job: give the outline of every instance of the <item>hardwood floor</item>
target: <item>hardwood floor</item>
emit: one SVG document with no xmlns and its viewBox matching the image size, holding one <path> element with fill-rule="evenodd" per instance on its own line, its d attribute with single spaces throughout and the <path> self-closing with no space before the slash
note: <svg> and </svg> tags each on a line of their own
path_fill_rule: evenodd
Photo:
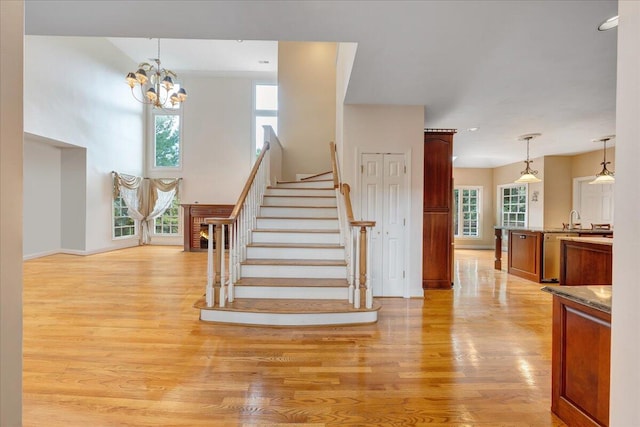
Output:
<svg viewBox="0 0 640 427">
<path fill-rule="evenodd" d="M 24 263 L 24 426 L 424 426 L 563 426 L 550 412 L 551 295 L 539 291 L 540 285 L 493 270 L 493 251 L 456 251 L 455 290 L 428 290 L 425 299 L 383 298 L 378 324 L 344 327 L 273 328 L 224 326 L 200 322 L 193 303 L 203 295 L 206 278 L 206 253 L 184 252 L 178 247 L 140 247 L 86 257 L 55 255 Z"/>
</svg>

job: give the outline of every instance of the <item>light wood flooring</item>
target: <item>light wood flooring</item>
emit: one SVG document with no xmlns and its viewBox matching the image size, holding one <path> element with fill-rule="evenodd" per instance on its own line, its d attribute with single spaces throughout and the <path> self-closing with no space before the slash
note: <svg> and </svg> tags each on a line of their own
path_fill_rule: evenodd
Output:
<svg viewBox="0 0 640 427">
<path fill-rule="evenodd" d="M 194 304 L 204 293 L 207 253 L 185 253 L 178 247 L 140 247 L 85 257 L 58 255 L 27 261 L 24 265 L 24 426 L 341 426 L 563 426 L 550 412 L 551 295 L 539 291 L 540 285 L 494 270 L 492 251 L 456 251 L 456 285 L 453 290 L 427 291 L 425 299 L 382 298 L 379 323 L 361 326 L 282 328 L 225 326 L 200 322 Z"/>
</svg>

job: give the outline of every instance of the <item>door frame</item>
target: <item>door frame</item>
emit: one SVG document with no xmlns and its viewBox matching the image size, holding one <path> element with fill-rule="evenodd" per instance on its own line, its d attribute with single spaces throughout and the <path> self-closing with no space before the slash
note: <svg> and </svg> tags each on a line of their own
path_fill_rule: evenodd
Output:
<svg viewBox="0 0 640 427">
<path fill-rule="evenodd" d="M 357 190 L 354 195 L 358 200 L 356 204 L 359 213 L 362 213 L 362 199 L 361 195 L 362 187 L 362 174 L 360 170 L 361 158 L 363 154 L 390 154 L 403 155 L 406 168 L 406 174 L 404 175 L 405 197 L 405 212 L 406 224 L 402 236 L 404 242 L 403 249 L 403 269 L 404 275 L 402 279 L 402 298 L 411 298 L 409 282 L 411 268 L 409 232 L 412 226 L 411 215 L 411 196 L 412 192 L 411 183 L 411 167 L 412 149 L 400 150 L 394 150 L 393 146 L 383 149 L 369 148 L 357 146 L 354 149 L 355 154 L 354 161 L 355 181 L 354 183 Z"/>
</svg>

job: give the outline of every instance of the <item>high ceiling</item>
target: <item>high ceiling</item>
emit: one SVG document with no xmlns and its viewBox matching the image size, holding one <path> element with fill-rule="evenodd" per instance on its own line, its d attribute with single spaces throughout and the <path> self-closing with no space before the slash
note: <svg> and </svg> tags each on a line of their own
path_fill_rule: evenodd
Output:
<svg viewBox="0 0 640 427">
<path fill-rule="evenodd" d="M 616 54 L 617 29 L 603 32 L 596 31 L 597 24 L 617 13 L 617 0 L 385 1 L 138 1 L 103 0 L 88 1 L 26 0 L 26 34 L 53 35 L 222 40 L 346 41 L 359 44 L 346 98 L 347 104 L 425 105 L 425 127 L 458 128 L 454 146 L 457 167 L 493 167 L 523 160 L 526 146 L 516 138 L 521 134 L 539 132 L 543 136 L 531 142 L 531 156 L 570 154 L 600 149 L 591 139 L 615 133 Z"/>
</svg>

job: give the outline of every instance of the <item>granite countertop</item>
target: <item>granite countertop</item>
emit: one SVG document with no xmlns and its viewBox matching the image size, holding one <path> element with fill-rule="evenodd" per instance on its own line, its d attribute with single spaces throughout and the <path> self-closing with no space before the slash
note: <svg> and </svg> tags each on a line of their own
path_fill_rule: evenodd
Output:
<svg viewBox="0 0 640 427">
<path fill-rule="evenodd" d="M 575 302 L 585 305 L 606 313 L 611 313 L 611 305 L 612 285 L 603 285 L 601 286 L 545 286 L 540 290 L 550 293 L 554 295 L 563 297 Z"/>
<path fill-rule="evenodd" d="M 613 230 L 594 230 L 590 228 L 584 229 L 565 229 L 561 227 L 524 227 L 502 226 L 494 226 L 494 229 L 511 230 L 529 231 L 533 232 L 550 233 L 556 233 L 595 234 L 599 235 L 608 234 L 613 234 Z"/>
<path fill-rule="evenodd" d="M 600 244 L 612 246 L 614 238 L 609 237 L 586 237 L 566 236 L 562 236 L 557 239 L 570 241 Z"/>
</svg>

